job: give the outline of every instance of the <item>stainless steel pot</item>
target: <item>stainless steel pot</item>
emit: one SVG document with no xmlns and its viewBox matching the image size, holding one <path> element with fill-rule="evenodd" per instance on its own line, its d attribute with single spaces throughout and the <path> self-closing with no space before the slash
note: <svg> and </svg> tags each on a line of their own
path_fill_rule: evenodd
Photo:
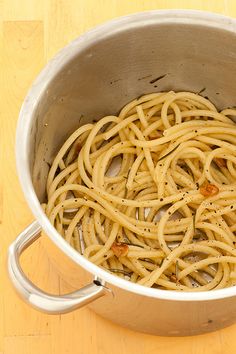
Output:
<svg viewBox="0 0 236 354">
<path fill-rule="evenodd" d="M 220 107 L 236 105 L 236 21 L 220 15 L 196 11 L 171 10 L 140 13 L 113 20 L 84 34 L 66 47 L 48 64 L 34 83 L 22 107 L 17 130 L 16 147 L 16 157 L 19 177 L 27 201 L 37 220 L 19 235 L 15 242 L 10 246 L 8 262 L 9 274 L 15 287 L 23 298 L 37 309 L 51 313 L 64 313 L 89 303 L 91 308 L 99 314 L 115 322 L 133 329 L 149 333 L 163 335 L 191 335 L 215 330 L 233 323 L 236 319 L 236 287 L 208 292 L 192 293 L 150 289 L 121 279 L 104 271 L 81 256 L 58 234 L 41 209 L 40 204 L 45 199 L 45 185 L 49 166 L 55 154 L 68 135 L 80 125 L 108 114 L 116 113 L 125 103 L 144 93 L 165 90 L 185 90 L 197 92 L 201 91 Z M 52 296 L 39 289 L 27 279 L 20 268 L 19 259 L 20 253 L 40 236 L 41 227 L 48 236 L 41 237 L 50 257 L 65 281 L 76 289 L 87 282 L 89 284 L 65 296 Z"/>
</svg>

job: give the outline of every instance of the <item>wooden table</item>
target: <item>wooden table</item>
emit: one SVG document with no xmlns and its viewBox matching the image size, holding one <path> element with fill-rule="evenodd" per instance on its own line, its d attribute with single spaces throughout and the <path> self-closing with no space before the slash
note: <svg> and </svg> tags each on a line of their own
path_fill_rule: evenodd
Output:
<svg viewBox="0 0 236 354">
<path fill-rule="evenodd" d="M 35 77 L 48 60 L 62 47 L 74 38 L 93 26 L 115 17 L 144 10 L 171 8 L 189 8 L 213 11 L 236 17 L 236 1 L 231 0 L 137 0 L 0 0 L 0 113 L 1 123 L 0 128 L 0 164 L 1 168 L 0 179 L 0 354 L 76 354 L 122 354 L 127 353 L 144 354 L 161 353 L 182 354 L 227 354 L 236 353 L 236 325 L 211 334 L 194 337 L 176 338 L 155 337 L 130 331 L 113 324 L 99 317 L 86 308 L 61 316 L 49 316 L 35 311 L 18 299 L 12 288 L 7 276 L 6 267 L 6 252 L 9 244 L 16 236 L 33 218 L 25 201 L 16 174 L 14 152 L 15 130 L 19 109 L 27 91 Z M 61 281 L 49 262 L 46 253 L 38 242 L 23 256 L 23 264 L 27 274 L 40 286 L 54 293 L 66 291 L 66 285 Z"/>
</svg>

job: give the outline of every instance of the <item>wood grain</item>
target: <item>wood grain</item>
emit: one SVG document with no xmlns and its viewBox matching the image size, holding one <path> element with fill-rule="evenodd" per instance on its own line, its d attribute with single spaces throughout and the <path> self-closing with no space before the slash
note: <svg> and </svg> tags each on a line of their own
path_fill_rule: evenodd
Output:
<svg viewBox="0 0 236 354">
<path fill-rule="evenodd" d="M 71 40 L 91 27 L 115 17 L 144 10 L 171 8 L 191 8 L 217 12 L 236 17 L 236 2 L 228 0 L 142 0 L 40 0 L 0 0 L 0 162 L 1 166 L 0 181 L 0 354 L 75 354 L 106 354 L 110 353 L 119 354 L 133 353 L 140 354 L 168 353 L 177 354 L 223 354 L 236 353 L 235 325 L 217 332 L 196 337 L 176 338 L 155 337 L 130 331 L 99 317 L 87 308 L 62 316 L 49 316 L 38 312 L 25 305 L 15 294 L 8 279 L 6 269 L 6 254 L 8 246 L 20 231 L 32 220 L 32 216 L 26 204 L 16 175 L 14 149 L 16 123 L 20 107 L 27 91 L 35 77 L 43 66 L 57 51 Z M 47 291 L 57 293 L 66 291 L 66 285 L 59 279 L 39 241 L 24 254 L 22 264 L 29 277 Z"/>
</svg>

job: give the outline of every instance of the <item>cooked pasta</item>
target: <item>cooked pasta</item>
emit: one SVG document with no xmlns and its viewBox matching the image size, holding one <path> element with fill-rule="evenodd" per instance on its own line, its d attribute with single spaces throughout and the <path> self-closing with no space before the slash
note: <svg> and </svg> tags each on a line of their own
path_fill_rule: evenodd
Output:
<svg viewBox="0 0 236 354">
<path fill-rule="evenodd" d="M 134 100 L 126 105 L 117 116 L 107 116 L 93 123 L 82 125 L 68 138 L 55 157 L 48 175 L 47 184 L 47 202 L 44 206 L 46 214 L 59 233 L 77 250 L 87 259 L 111 273 L 138 284 L 159 289 L 189 291 L 206 291 L 236 285 L 236 126 L 234 120 L 236 109 L 226 109 L 220 112 L 216 108 L 209 100 L 193 92 L 165 92 L 148 94 Z"/>
</svg>

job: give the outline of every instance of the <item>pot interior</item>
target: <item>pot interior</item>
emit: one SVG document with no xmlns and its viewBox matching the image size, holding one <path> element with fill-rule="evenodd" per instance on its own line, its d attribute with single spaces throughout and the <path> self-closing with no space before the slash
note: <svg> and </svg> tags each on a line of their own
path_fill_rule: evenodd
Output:
<svg viewBox="0 0 236 354">
<path fill-rule="evenodd" d="M 173 90 L 198 92 L 207 97 L 220 108 L 236 105 L 236 80 L 232 80 L 236 75 L 236 36 L 234 32 L 208 25 L 203 23 L 184 23 L 168 20 L 160 22 L 152 14 L 152 20 L 148 21 L 148 15 L 145 21 L 131 21 L 113 27 L 110 23 L 110 30 L 104 31 L 97 30 L 75 41 L 61 53 L 55 62 L 51 61 L 51 71 L 48 71 L 44 87 L 35 106 L 31 123 L 31 131 L 29 143 L 29 161 L 34 187 L 40 202 L 45 201 L 45 184 L 49 168 L 56 153 L 67 137 L 81 125 L 110 114 L 115 114 L 129 101 L 145 93 Z M 70 53 L 72 49 L 74 53 L 72 57 Z M 53 65 L 57 67 L 54 73 Z"/>
</svg>

